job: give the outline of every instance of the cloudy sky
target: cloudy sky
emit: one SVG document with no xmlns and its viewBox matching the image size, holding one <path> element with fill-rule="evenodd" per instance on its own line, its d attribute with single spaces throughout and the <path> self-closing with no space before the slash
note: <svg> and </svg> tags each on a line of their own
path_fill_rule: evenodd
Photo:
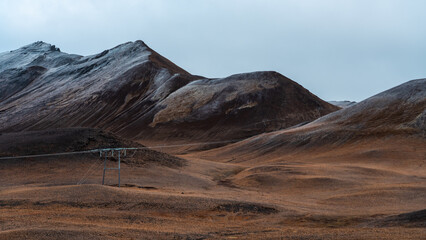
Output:
<svg viewBox="0 0 426 240">
<path fill-rule="evenodd" d="M 211 77 L 222 77 L 237 73 L 264 70 L 274 70 L 294 80 L 325 100 L 360 100 L 409 80 L 426 77 L 426 1 L 418 0 L 272 0 L 137 0 L 26 0 L 1 0 L 0 5 L 0 52 L 9 51 L 38 40 L 54 44 L 65 52 L 86 55 L 94 54 L 128 41 L 142 40 L 155 50 L 191 73 Z"/>
</svg>

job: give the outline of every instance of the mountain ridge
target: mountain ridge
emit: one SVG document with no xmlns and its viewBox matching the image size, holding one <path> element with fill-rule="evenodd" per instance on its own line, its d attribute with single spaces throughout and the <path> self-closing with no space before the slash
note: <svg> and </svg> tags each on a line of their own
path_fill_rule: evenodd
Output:
<svg viewBox="0 0 426 240">
<path fill-rule="evenodd" d="M 152 138 L 165 140 L 172 138 L 195 139 L 205 138 L 222 139 L 231 139 L 250 136 L 263 132 L 289 127 L 304 122 L 308 122 L 338 109 L 322 100 L 295 82 L 276 72 L 257 72 L 237 74 L 223 78 L 208 78 L 192 75 L 150 48 L 141 40 L 128 42 L 94 55 L 84 56 L 63 53 L 56 46 L 42 42 L 33 43 L 13 51 L 0 54 L 0 85 L 3 90 L 0 94 L 1 131 L 41 130 L 51 128 L 84 127 L 98 128 L 113 132 L 123 137 L 134 139 Z"/>
<path fill-rule="evenodd" d="M 217 156 L 223 153 L 223 156 L 255 153 L 259 149 L 262 149 L 261 153 L 256 153 L 260 156 L 268 154 L 300 152 L 317 149 L 326 146 L 328 151 L 350 145 L 363 145 L 358 142 L 372 142 L 376 141 L 393 142 L 393 139 L 409 141 L 418 144 L 425 143 L 426 137 L 426 78 L 412 80 L 377 94 L 363 101 L 321 117 L 303 126 L 263 133 L 230 145 L 213 150 L 211 154 Z"/>
</svg>

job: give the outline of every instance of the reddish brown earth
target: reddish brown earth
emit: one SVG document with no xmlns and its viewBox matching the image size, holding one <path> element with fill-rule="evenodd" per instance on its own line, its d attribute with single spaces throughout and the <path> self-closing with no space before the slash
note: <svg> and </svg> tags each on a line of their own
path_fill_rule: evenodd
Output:
<svg viewBox="0 0 426 240">
<path fill-rule="evenodd" d="M 180 164 L 162 164 L 164 157 L 156 157 L 148 162 L 146 155 L 123 160 L 121 175 L 122 188 L 117 188 L 117 174 L 112 171 L 107 172 L 107 186 L 100 185 L 102 177 L 102 161 L 95 155 L 3 160 L 0 165 L 0 239 L 138 239 L 142 238 L 179 239 L 265 239 L 420 239 L 426 234 L 424 213 L 420 211 L 425 209 L 426 185 L 424 140 L 405 138 L 391 138 L 384 140 L 366 141 L 361 144 L 350 144 L 333 149 L 322 148 L 261 157 L 255 154 L 247 154 L 240 158 L 219 156 L 213 157 L 212 152 L 195 152 L 180 156 Z M 93 169 L 81 186 L 77 184 L 85 175 L 88 169 Z M 117 161 L 108 161 L 109 167 L 115 166 Z"/>
</svg>

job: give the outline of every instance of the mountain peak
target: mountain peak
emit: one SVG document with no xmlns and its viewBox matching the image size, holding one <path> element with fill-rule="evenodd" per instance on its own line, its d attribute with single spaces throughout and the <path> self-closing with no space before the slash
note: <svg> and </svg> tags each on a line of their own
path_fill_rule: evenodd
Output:
<svg viewBox="0 0 426 240">
<path fill-rule="evenodd" d="M 109 50 L 118 49 L 125 49 L 134 48 L 132 49 L 139 48 L 145 49 L 149 48 L 143 41 L 139 40 L 133 42 L 131 41 L 120 44 L 116 46 Z"/>
<path fill-rule="evenodd" d="M 141 40 L 137 40 L 133 43 L 138 44 L 148 47 L 145 43 L 145 42 Z"/>
<path fill-rule="evenodd" d="M 54 45 L 41 41 L 37 41 L 35 42 L 20 48 L 20 49 L 17 50 L 22 50 L 36 52 L 43 52 L 56 51 L 60 52 L 60 49 L 58 48 Z"/>
</svg>

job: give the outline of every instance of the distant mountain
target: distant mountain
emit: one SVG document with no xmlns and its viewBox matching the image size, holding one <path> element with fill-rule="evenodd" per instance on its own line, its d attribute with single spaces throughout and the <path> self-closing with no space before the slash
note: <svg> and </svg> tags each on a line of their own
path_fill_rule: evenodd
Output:
<svg viewBox="0 0 426 240">
<path fill-rule="evenodd" d="M 289 152 L 290 149 L 295 149 L 314 148 L 327 145 L 329 150 L 336 146 L 359 141 L 365 143 L 370 139 L 408 138 L 422 142 L 426 142 L 426 79 L 419 79 L 410 81 L 398 86 L 378 94 L 351 106 L 329 114 L 303 126 L 261 134 L 235 144 L 227 146 L 226 149 L 218 149 L 219 152 L 240 153 L 249 154 L 261 148 L 263 153 L 273 153 L 278 151 Z"/>
<path fill-rule="evenodd" d="M 11 132 L 57 128 L 80 127 L 100 128 L 117 134 L 122 137 L 137 139 L 231 139 L 247 137 L 267 131 L 271 131 L 310 121 L 334 111 L 338 108 L 320 99 L 298 84 L 276 72 L 259 72 L 239 74 L 219 79 L 213 79 L 192 75 L 152 50 L 142 40 L 123 44 L 95 55 L 85 56 L 63 53 L 56 46 L 41 42 L 36 42 L 13 51 L 0 53 L 0 132 Z"/>
<path fill-rule="evenodd" d="M 341 110 L 323 117 L 313 122 L 312 125 L 319 124 L 323 124 L 327 123 L 330 127 L 335 126 L 339 126 L 346 129 L 351 129 L 361 131 L 367 131 L 376 133 L 389 131 L 396 132 L 415 131 L 413 132 L 426 131 L 426 79 L 418 79 L 410 81 L 371 97 L 363 101 Z"/>
<path fill-rule="evenodd" d="M 344 108 L 351 106 L 357 103 L 354 101 L 349 101 L 345 100 L 347 101 L 328 101 L 328 103 L 332 104 L 339 107 Z"/>
</svg>

